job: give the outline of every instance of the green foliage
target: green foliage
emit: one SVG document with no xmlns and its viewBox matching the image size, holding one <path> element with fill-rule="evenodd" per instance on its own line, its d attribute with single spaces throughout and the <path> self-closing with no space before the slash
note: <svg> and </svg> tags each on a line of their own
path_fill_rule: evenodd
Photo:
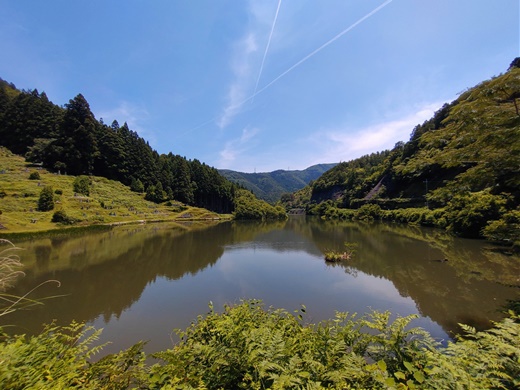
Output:
<svg viewBox="0 0 520 390">
<path fill-rule="evenodd" d="M 484 227 L 483 234 L 486 238 L 492 241 L 504 243 L 513 243 L 515 247 L 520 248 L 520 210 L 516 209 L 503 214 L 500 219 L 489 222 L 487 226 Z"/>
<path fill-rule="evenodd" d="M 460 388 L 507 389 L 520 388 L 520 316 L 511 312 L 511 317 L 506 319 L 499 323 L 495 323 L 495 327 L 485 332 L 478 332 L 473 328 L 463 325 L 462 326 L 466 333 L 455 343 L 449 343 L 447 348 L 438 353 L 427 353 L 428 363 L 424 370 L 427 375 L 426 385 L 431 388 L 449 388 L 456 382 Z"/>
<path fill-rule="evenodd" d="M 272 172 L 254 173 L 246 173 L 227 170 L 219 170 L 220 173 L 229 180 L 251 191 L 259 198 L 273 204 L 282 198 L 282 194 L 293 192 L 301 189 L 337 164 L 317 164 L 302 170 L 277 170 Z"/>
<path fill-rule="evenodd" d="M 41 179 L 40 175 L 38 171 L 33 171 L 29 176 L 29 180 L 39 180 Z"/>
<path fill-rule="evenodd" d="M 156 203 L 160 203 L 166 200 L 166 193 L 163 189 L 162 185 L 159 181 L 156 185 L 150 185 L 147 189 L 145 196 L 145 199 Z"/>
<path fill-rule="evenodd" d="M 482 191 L 471 193 L 457 195 L 449 201 L 445 211 L 445 217 L 449 222 L 448 229 L 461 236 L 470 237 L 479 237 L 489 221 L 498 220 L 504 211 L 503 209 L 508 200 L 501 196 L 496 196 L 489 193 L 489 191 Z"/>
<path fill-rule="evenodd" d="M 51 222 L 66 225 L 72 225 L 78 222 L 75 218 L 68 216 L 64 210 L 59 210 L 54 213 L 52 217 Z"/>
<path fill-rule="evenodd" d="M 3 387 L 11 389 L 40 388 L 125 389 L 129 388 L 152 389 L 278 389 L 287 388 L 310 389 L 372 389 L 517 388 L 520 384 L 520 317 L 514 313 L 488 331 L 478 332 L 464 325 L 465 335 L 441 348 L 423 329 L 409 327 L 415 316 L 393 318 L 389 312 L 373 312 L 361 318 L 347 313 L 337 313 L 333 319 L 314 324 L 304 324 L 306 309 L 304 305 L 294 315 L 284 310 L 264 307 L 261 301 L 249 300 L 232 307 L 226 305 L 222 313 L 215 312 L 210 302 L 210 313 L 200 317 L 185 331 L 177 331 L 181 341 L 172 348 L 151 355 L 161 363 L 146 366 L 142 342 L 117 354 L 107 356 L 96 362 L 93 358 L 103 346 L 93 346 L 101 331 L 75 323 L 65 327 L 49 325 L 39 334 L 32 337 L 0 335 L 0 381 Z"/>
<path fill-rule="evenodd" d="M 373 154 L 339 164 L 324 174 L 309 186 L 313 196 L 303 205 L 308 212 L 328 218 L 335 218 L 371 220 L 379 218 L 416 223 L 443 228 L 457 235 L 467 237 L 486 237 L 506 243 L 518 243 L 518 230 L 514 215 L 520 204 L 520 177 L 518 170 L 520 159 L 520 70 L 516 58 L 507 73 L 481 83 L 463 94 L 452 103 L 443 105 L 432 118 L 414 128 L 408 142 L 398 142 L 393 150 Z M 287 208 L 294 202 L 292 198 L 284 197 Z M 379 205 L 381 210 L 372 209 L 371 203 Z M 347 212 L 342 209 L 350 209 L 358 211 Z"/>
<path fill-rule="evenodd" d="M 252 193 L 244 189 L 236 191 L 235 206 L 235 210 L 234 215 L 236 219 L 258 219 L 262 220 L 277 219 L 285 219 L 287 216 L 285 210 L 282 206 L 273 206 L 264 201 L 257 199 Z"/>
<path fill-rule="evenodd" d="M 62 327 L 48 324 L 39 335 L 29 337 L 22 335 L 15 336 L 1 335 L 0 340 L 0 381 L 5 389 L 60 389 L 71 388 L 94 389 L 125 389 L 131 386 L 140 385 L 145 375 L 144 356 L 141 343 L 116 355 L 110 355 L 95 363 L 89 363 L 93 356 L 101 350 L 102 346 L 91 346 L 99 338 L 99 330 L 73 322 L 70 326 Z"/>
<path fill-rule="evenodd" d="M 41 211 L 49 211 L 54 209 L 54 197 L 53 188 L 50 186 L 46 186 L 41 190 L 38 202 L 38 210 Z"/>
<path fill-rule="evenodd" d="M 81 175 L 83 176 L 80 176 L 76 177 L 73 183 L 73 191 L 76 193 L 81 194 L 89 197 L 90 193 L 91 179 L 87 176 Z"/>
<path fill-rule="evenodd" d="M 140 179 L 137 179 L 133 178 L 130 186 L 131 190 L 138 193 L 143 193 L 145 188 L 144 189 L 144 185 Z"/>
<path fill-rule="evenodd" d="M 504 321 L 488 332 L 469 332 L 471 338 L 448 344 L 448 348 L 440 348 L 425 331 L 409 326 L 414 316 L 391 320 L 390 313 L 373 313 L 358 319 L 347 313 L 337 313 L 334 319 L 314 325 L 304 325 L 301 320 L 305 310 L 304 306 L 297 317 L 282 310 L 264 309 L 259 301 L 247 301 L 234 307 L 226 307 L 224 313 L 216 314 L 213 310 L 205 317 L 200 316 L 194 324 L 184 332 L 179 332 L 182 341 L 172 349 L 155 354 L 164 363 L 152 367 L 150 388 L 204 388 L 209 389 L 232 388 L 270 389 L 291 388 L 403 388 L 422 388 L 427 389 L 450 388 L 455 383 L 461 388 L 512 388 L 518 385 L 520 345 L 518 315 Z"/>
<path fill-rule="evenodd" d="M 335 251 L 329 250 L 325 251 L 324 256 L 325 254 L 325 260 L 331 262 L 339 262 L 345 260 L 350 260 L 354 256 L 357 247 L 357 243 L 351 242 L 344 242 L 345 250 L 342 252 Z"/>
<path fill-rule="evenodd" d="M 1 81 L 0 89 L 0 144 L 36 163 L 42 163 L 44 167 L 55 172 L 76 175 L 93 175 L 119 181 L 126 185 L 132 185 L 133 190 L 140 193 L 151 186 L 157 187 L 159 181 L 166 194 L 164 198 L 173 198 L 188 205 L 202 207 L 221 213 L 231 213 L 234 208 L 234 191 L 238 187 L 219 174 L 217 170 L 195 160 L 190 161 L 183 157 L 169 153 L 160 155 L 142 138 L 125 123 L 121 127 L 115 119 L 110 126 L 96 120 L 85 98 L 80 93 L 62 108 L 49 101 L 46 95 L 37 91 L 17 91 L 11 84 Z M 154 197 L 157 202 L 161 195 L 160 190 Z"/>
<path fill-rule="evenodd" d="M 380 219 L 382 214 L 382 211 L 380 206 L 375 204 L 365 204 L 358 209 L 355 214 L 355 219 L 361 220 L 364 221 L 372 221 L 376 219 Z"/>
</svg>

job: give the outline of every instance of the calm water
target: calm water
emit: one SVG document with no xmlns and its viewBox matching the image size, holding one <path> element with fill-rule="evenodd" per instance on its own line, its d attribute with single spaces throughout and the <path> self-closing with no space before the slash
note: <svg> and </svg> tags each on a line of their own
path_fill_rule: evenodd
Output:
<svg viewBox="0 0 520 390">
<path fill-rule="evenodd" d="M 19 253 L 25 265 L 26 277 L 10 292 L 21 295 L 44 281 L 57 280 L 62 284 L 46 283 L 30 295 L 34 298 L 55 297 L 45 300 L 45 305 L 1 317 L 1 321 L 17 333 L 33 333 L 41 330 L 41 325 L 55 319 L 61 324 L 68 324 L 72 320 L 85 321 L 103 330 L 103 340 L 113 342 L 104 352 L 116 352 L 141 340 L 150 340 L 145 350 L 152 352 L 170 347 L 175 339 L 173 328 L 185 328 L 200 314 L 207 313 L 210 300 L 218 311 L 223 305 L 250 298 L 262 299 L 266 304 L 292 311 L 305 304 L 307 308 L 307 321 L 314 322 L 333 317 L 335 310 L 362 313 L 372 310 L 387 310 L 400 315 L 418 314 L 422 317 L 413 324 L 426 328 L 438 340 L 446 340 L 458 331 L 457 323 L 466 323 L 481 328 L 489 327 L 489 320 L 499 320 L 508 301 L 520 299 L 520 259 L 496 253 L 484 242 L 451 238 L 439 231 L 394 225 L 327 222 L 303 217 L 292 217 L 288 221 L 273 223 L 229 222 L 200 227 L 188 232 L 168 224 L 117 227 L 110 231 L 28 241 L 16 243 L 25 249 Z M 331 265 L 322 260 L 325 249 L 341 250 L 345 242 L 357 242 L 357 251 L 352 261 Z"/>
</svg>

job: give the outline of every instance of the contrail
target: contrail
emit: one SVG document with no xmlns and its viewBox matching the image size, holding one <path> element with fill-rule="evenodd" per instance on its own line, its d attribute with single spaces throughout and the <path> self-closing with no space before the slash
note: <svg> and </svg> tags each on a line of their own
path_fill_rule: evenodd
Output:
<svg viewBox="0 0 520 390">
<path fill-rule="evenodd" d="M 262 88 L 256 92 L 249 98 L 245 100 L 242 104 L 246 101 L 253 98 L 258 94 L 262 92 L 283 77 L 300 65 L 334 42 L 341 37 L 356 27 L 364 21 L 375 14 L 383 8 L 392 2 L 394 0 L 387 0 L 387 1 L 360 19 L 350 26 L 322 45 L 309 54 L 285 71 Z"/>
<path fill-rule="evenodd" d="M 262 74 L 265 61 L 271 41 L 273 33 L 276 23 L 281 3 L 281 0 L 278 0 L 278 4 L 274 18 L 271 29 L 270 33 L 266 47 L 259 72 L 255 87 L 252 100 L 253 101 L 257 91 L 260 79 Z"/>
<path fill-rule="evenodd" d="M 254 99 L 256 95 L 260 94 L 284 76 L 328 46 L 347 33 L 391 3 L 394 0 L 387 0 L 382 4 L 339 33 L 331 39 L 319 47 L 296 63 L 259 90 L 255 88 L 255 92 L 251 96 L 233 106 L 237 108 L 243 105 L 248 101 Z M 220 117 L 215 117 L 182 133 L 177 137 L 183 136 L 208 124 L 217 120 Z M 273 31 L 281 1 L 279 0 L 278 6 L 271 32 Z M 261 75 L 262 69 L 262 67 L 257 81 L 257 86 Z M 266 53 L 269 46 L 269 42 L 265 52 Z M 269 41 L 270 43 L 271 36 L 270 34 Z M 264 61 L 266 55 L 264 53 Z M 262 62 L 262 66 L 263 68 L 263 60 Z"/>
</svg>

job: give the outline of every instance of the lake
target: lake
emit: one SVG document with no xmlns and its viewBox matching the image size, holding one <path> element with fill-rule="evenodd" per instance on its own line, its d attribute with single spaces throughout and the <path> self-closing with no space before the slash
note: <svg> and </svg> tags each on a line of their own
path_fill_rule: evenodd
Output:
<svg viewBox="0 0 520 390">
<path fill-rule="evenodd" d="M 285 221 L 268 223 L 235 221 L 218 223 L 193 223 L 189 231 L 171 223 L 118 226 L 108 231 L 79 233 L 17 242 L 26 275 L 10 293 L 21 295 L 42 283 L 30 296 L 45 303 L 0 318 L 2 325 L 12 325 L 7 330 L 17 333 L 39 333 L 43 324 L 55 320 L 60 324 L 68 324 L 71 320 L 83 321 L 103 329 L 102 341 L 112 341 L 103 352 L 115 352 L 147 339 L 146 353 L 170 348 L 176 340 L 175 328 L 185 329 L 198 315 L 208 313 L 210 300 L 218 312 L 226 304 L 238 303 L 242 299 L 262 299 L 266 305 L 293 312 L 306 305 L 305 321 L 315 323 L 334 316 L 335 311 L 355 312 L 361 315 L 371 310 L 390 311 L 396 315 L 418 314 L 420 318 L 411 324 L 427 329 L 438 341 L 446 341 L 459 331 L 458 322 L 484 329 L 490 326 L 490 320 L 500 321 L 509 302 L 520 299 L 520 258 L 500 254 L 487 242 L 454 238 L 438 230 L 398 225 L 323 221 L 303 216 L 294 216 Z M 351 260 L 333 264 L 325 262 L 323 253 L 327 250 L 343 250 L 345 242 L 357 244 L 356 252 Z"/>
</svg>

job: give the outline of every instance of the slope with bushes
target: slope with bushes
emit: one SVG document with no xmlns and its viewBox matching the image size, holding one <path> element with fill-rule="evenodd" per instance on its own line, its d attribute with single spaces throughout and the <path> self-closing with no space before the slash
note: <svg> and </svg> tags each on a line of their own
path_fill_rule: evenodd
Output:
<svg viewBox="0 0 520 390">
<path fill-rule="evenodd" d="M 415 127 L 408 142 L 398 142 L 392 150 L 365 156 L 339 165 L 324 174 L 310 186 L 311 198 L 298 205 L 305 206 L 308 213 L 331 217 L 369 219 L 378 218 L 422 223 L 426 225 L 442 227 L 458 235 L 468 237 L 485 237 L 497 241 L 520 244 L 520 62 L 517 58 L 507 72 L 484 82 L 466 91 L 450 104 L 446 104 L 428 121 Z M 290 202 L 285 202 L 289 208 L 295 205 Z M 292 198 L 302 199 L 299 195 Z"/>
<path fill-rule="evenodd" d="M 225 218 L 223 215 L 175 201 L 165 201 L 159 204 L 146 200 L 144 194 L 131 191 L 128 187 L 119 182 L 96 176 L 74 176 L 52 173 L 41 167 L 26 163 L 22 157 L 13 154 L 5 148 L 0 147 L 0 235 L 21 232 L 34 232 L 76 226 L 111 224 L 127 222 L 198 219 L 206 219 Z"/>
</svg>

